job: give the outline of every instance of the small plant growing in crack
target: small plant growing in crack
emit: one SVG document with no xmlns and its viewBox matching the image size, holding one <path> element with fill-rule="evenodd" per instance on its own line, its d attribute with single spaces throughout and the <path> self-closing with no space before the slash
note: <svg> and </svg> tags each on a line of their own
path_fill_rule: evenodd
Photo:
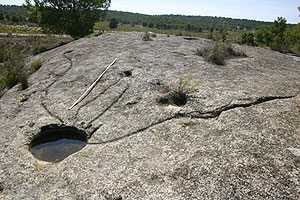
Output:
<svg viewBox="0 0 300 200">
<path fill-rule="evenodd" d="M 196 91 L 196 86 L 197 88 L 198 84 L 197 82 L 193 80 L 191 75 L 187 75 L 187 76 L 180 77 L 178 81 L 176 81 L 174 85 L 173 83 L 170 87 L 171 88 L 169 92 L 165 95 L 158 98 L 157 101 L 160 104 L 166 105 L 166 104 L 170 105 L 183 106 L 187 103 L 188 99 L 189 96 Z"/>
</svg>

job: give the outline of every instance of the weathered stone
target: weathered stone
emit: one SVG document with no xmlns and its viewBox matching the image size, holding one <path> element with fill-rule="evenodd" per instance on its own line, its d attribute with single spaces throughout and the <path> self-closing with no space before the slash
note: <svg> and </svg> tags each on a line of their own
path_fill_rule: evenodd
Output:
<svg viewBox="0 0 300 200">
<path fill-rule="evenodd" d="M 249 57 L 228 60 L 226 66 L 217 66 L 206 62 L 200 57 L 193 54 L 195 50 L 206 46 L 211 42 L 203 39 L 195 40 L 186 40 L 182 37 L 170 37 L 159 35 L 151 41 L 142 41 L 143 33 L 106 33 L 98 37 L 81 39 L 39 55 L 43 62 L 43 67 L 29 78 L 30 87 L 22 93 L 31 97 L 21 104 L 16 101 L 19 91 L 12 89 L 5 93 L 0 100 L 0 182 L 5 182 L 5 189 L 0 195 L 2 199 L 125 199 L 285 199 L 300 199 L 300 170 L 295 157 L 286 148 L 300 148 L 300 62 L 293 57 L 265 49 L 243 46 L 236 46 L 244 51 Z M 37 161 L 28 150 L 28 141 L 38 133 L 39 128 L 49 124 L 74 125 L 87 128 L 91 137 L 86 147 L 80 151 L 55 164 L 37 165 Z M 181 106 L 157 103 L 157 98 L 167 94 L 181 77 L 189 73 L 199 84 L 194 92 L 188 95 L 186 104 Z M 117 57 L 118 61 L 108 72 L 86 99 L 69 112 L 68 108 L 101 73 L 110 62 Z M 19 125 L 27 121 L 35 122 L 33 127 L 25 126 L 21 129 Z M 133 73 L 123 74 L 129 70 Z"/>
<path fill-rule="evenodd" d="M 295 157 L 300 158 L 300 149 L 294 148 L 288 148 L 288 149 Z"/>
</svg>

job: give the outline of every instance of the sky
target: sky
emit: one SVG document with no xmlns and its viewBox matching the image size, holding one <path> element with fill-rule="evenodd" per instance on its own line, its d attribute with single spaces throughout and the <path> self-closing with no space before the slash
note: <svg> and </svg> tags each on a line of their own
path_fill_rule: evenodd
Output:
<svg viewBox="0 0 300 200">
<path fill-rule="evenodd" d="M 247 19 L 252 19 L 266 21 L 272 21 L 280 16 L 285 17 L 289 23 L 299 23 L 300 21 L 299 13 L 296 7 L 300 6 L 300 0 L 112 0 L 110 10 L 115 10 L 133 12 L 148 14 L 175 14 L 190 15 L 213 16 L 217 16 Z M 25 1 L 21 0 L 0 0 L 0 4 L 11 4 L 20 5 Z"/>
</svg>

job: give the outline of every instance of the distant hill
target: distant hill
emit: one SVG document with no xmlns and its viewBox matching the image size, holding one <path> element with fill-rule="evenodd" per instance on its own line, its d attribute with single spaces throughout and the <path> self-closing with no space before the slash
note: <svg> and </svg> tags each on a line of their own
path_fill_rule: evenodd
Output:
<svg viewBox="0 0 300 200">
<path fill-rule="evenodd" d="M 252 20 L 242 19 L 236 19 L 221 17 L 199 16 L 170 15 L 150 15 L 118 11 L 107 11 L 106 20 L 109 20 L 113 18 L 117 19 L 121 23 L 125 24 L 140 25 L 162 29 L 179 29 L 189 31 L 196 31 L 209 30 L 212 28 L 216 30 L 220 30 L 225 28 L 232 30 L 241 30 L 245 29 L 248 30 L 252 30 L 260 26 L 265 26 L 270 24 L 270 22 L 265 22 Z M 0 12 L 11 17 L 15 16 L 20 17 L 26 17 L 26 12 L 24 7 L 20 6 L 16 6 L 0 5 Z"/>
<path fill-rule="evenodd" d="M 174 29 L 189 29 L 196 30 L 200 28 L 207 30 L 211 28 L 218 29 L 226 28 L 233 29 L 245 29 L 249 30 L 254 29 L 260 26 L 264 26 L 272 24 L 269 22 L 257 21 L 253 20 L 241 19 L 235 19 L 222 17 L 200 16 L 195 16 L 173 15 L 147 15 L 143 14 L 126 12 L 118 11 L 108 11 L 107 15 L 107 19 L 116 18 L 120 23 L 131 24 L 137 24 L 149 26 L 153 26 L 157 28 Z"/>
<path fill-rule="evenodd" d="M 24 7 L 20 6 L 10 5 L 0 5 L 0 13 L 7 14 L 11 16 L 21 16 L 25 17 L 26 15 L 26 9 L 25 11 Z"/>
</svg>

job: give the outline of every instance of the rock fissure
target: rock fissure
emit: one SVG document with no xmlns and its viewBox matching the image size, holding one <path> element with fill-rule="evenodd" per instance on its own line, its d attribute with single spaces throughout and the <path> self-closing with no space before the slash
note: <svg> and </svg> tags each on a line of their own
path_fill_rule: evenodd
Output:
<svg viewBox="0 0 300 200">
<path fill-rule="evenodd" d="M 232 104 L 230 103 L 224 106 L 218 108 L 212 111 L 204 112 L 195 111 L 187 113 L 177 113 L 170 117 L 163 119 L 157 121 L 149 125 L 127 134 L 120 137 L 105 141 L 97 143 L 88 143 L 92 145 L 106 144 L 116 142 L 121 140 L 138 134 L 153 127 L 175 119 L 185 118 L 204 119 L 210 119 L 217 118 L 224 112 L 237 108 L 245 108 L 249 107 L 276 100 L 289 99 L 296 97 L 298 94 L 294 95 L 288 96 L 270 96 L 260 97 L 253 101 L 248 103 Z"/>
<path fill-rule="evenodd" d="M 74 124 L 78 121 L 78 115 L 83 107 L 84 107 L 98 99 L 101 95 L 105 94 L 108 90 L 117 85 L 122 79 L 123 78 L 119 78 L 117 81 L 107 87 L 103 90 L 96 96 L 93 98 L 87 101 L 83 104 L 79 106 L 77 110 L 76 109 L 75 117 L 76 121 L 75 119 Z"/>
<path fill-rule="evenodd" d="M 52 117 L 56 119 L 62 124 L 64 124 L 64 121 L 57 115 L 50 111 L 46 105 L 42 102 L 41 101 L 41 105 L 48 114 Z"/>
<path fill-rule="evenodd" d="M 47 71 L 52 75 L 52 77 L 53 75 L 55 80 L 45 88 L 41 91 L 44 91 L 46 94 L 47 96 L 48 94 L 49 87 L 50 89 L 59 79 L 60 78 L 61 78 L 72 69 L 73 65 L 73 63 L 72 58 L 67 57 L 66 55 L 67 53 L 71 53 L 73 51 L 67 51 L 63 53 L 63 57 L 69 61 L 69 63 L 70 63 L 68 68 L 63 72 L 59 74 L 57 74 L 49 70 Z"/>
<path fill-rule="evenodd" d="M 114 101 L 112 101 L 110 105 L 107 107 L 98 115 L 89 122 L 87 123 L 90 124 L 91 124 L 101 117 L 103 115 L 118 102 L 123 96 L 129 88 L 129 86 L 127 86 L 118 97 L 116 97 Z"/>
<path fill-rule="evenodd" d="M 217 108 L 211 111 L 203 112 L 198 111 L 194 111 L 187 113 L 181 113 L 178 115 L 184 116 L 182 117 L 200 118 L 204 119 L 215 118 L 219 117 L 223 112 L 231 110 L 237 108 L 243 108 L 250 107 L 256 105 L 257 105 L 271 101 L 278 100 L 288 99 L 296 97 L 299 94 L 294 94 L 296 95 L 284 96 L 269 96 L 259 97 L 257 98 L 253 101 L 246 103 L 235 103 L 233 104 L 231 103 L 232 101 L 228 104 L 224 106 Z"/>
<path fill-rule="evenodd" d="M 56 119 L 62 124 L 64 124 L 64 122 L 61 117 L 60 117 L 49 110 L 49 109 L 44 102 L 48 95 L 49 91 L 50 88 L 62 77 L 73 67 L 73 63 L 71 58 L 68 57 L 64 54 L 69 53 L 73 51 L 68 51 L 64 53 L 63 52 L 63 56 L 69 61 L 70 65 L 64 72 L 59 75 L 55 74 L 55 80 L 41 91 L 45 93 L 46 94 L 42 95 L 40 104 L 48 114 L 52 117 Z M 49 71 L 50 75 L 51 74 L 53 73 Z"/>
</svg>

